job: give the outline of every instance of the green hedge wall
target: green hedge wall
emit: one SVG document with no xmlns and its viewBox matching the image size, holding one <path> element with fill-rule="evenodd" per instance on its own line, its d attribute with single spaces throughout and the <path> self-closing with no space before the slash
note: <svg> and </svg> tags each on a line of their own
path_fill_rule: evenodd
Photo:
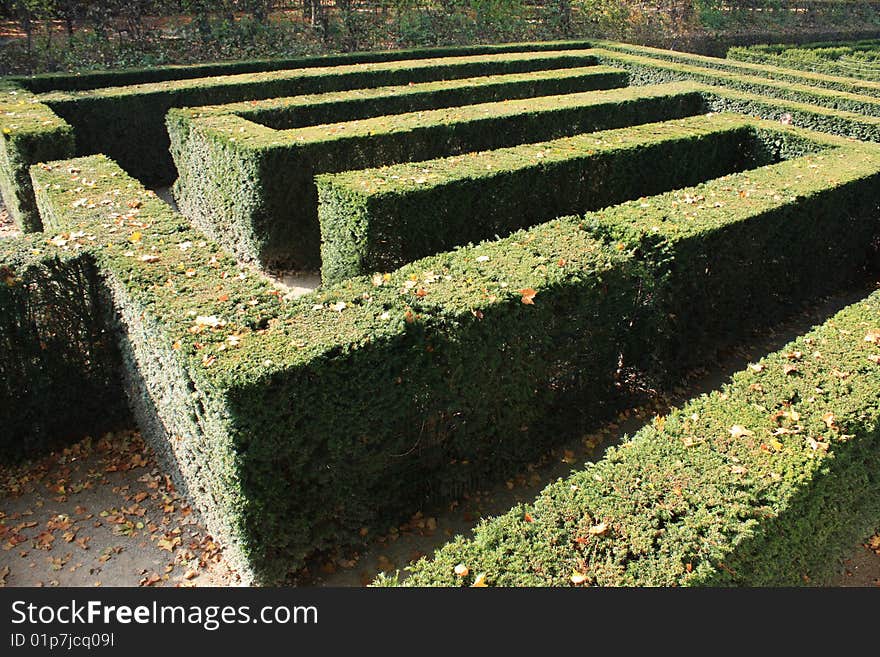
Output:
<svg viewBox="0 0 880 657">
<path fill-rule="evenodd" d="M 88 256 L 81 252 L 61 252 L 56 246 L 66 241 L 59 235 L 51 240 L 42 234 L 0 240 L 0 427 L 0 463 L 7 463 L 85 435 L 95 435 L 130 424 L 130 416 L 118 383 L 119 355 L 107 319 L 98 276 Z"/>
<path fill-rule="evenodd" d="M 467 586 L 481 573 L 489 586 L 695 586 L 699 585 L 794 586 L 828 577 L 837 559 L 876 527 L 880 512 L 880 296 L 877 292 L 737 375 L 719 391 L 698 398 L 647 426 L 600 461 L 544 489 L 533 504 L 516 507 L 505 515 L 485 521 L 468 540 L 460 537 L 413 567 L 408 586 Z M 471 571 L 464 578 L 454 574 L 459 563 Z"/>
<path fill-rule="evenodd" d="M 880 82 L 880 61 L 880 41 L 872 41 L 807 44 L 796 46 L 780 44 L 729 48 L 726 58 L 743 62 L 784 67 L 836 76 L 845 76 Z"/>
<path fill-rule="evenodd" d="M 158 417 L 151 426 L 161 427 L 214 534 L 229 545 L 228 555 L 260 582 L 280 581 L 317 550 L 359 540 L 358 529 L 391 523 L 425 500 L 443 498 L 487 477 L 496 477 L 616 408 L 615 373 L 620 363 L 640 365 L 656 357 L 652 348 L 678 338 L 668 329 L 691 332 L 694 352 L 705 348 L 719 322 L 685 327 L 715 312 L 738 320 L 723 323 L 745 333 L 755 321 L 767 323 L 795 301 L 812 295 L 857 270 L 871 222 L 857 219 L 877 216 L 876 191 L 880 157 L 871 145 L 842 144 L 814 154 L 590 215 L 556 220 L 503 238 L 417 261 L 386 276 L 354 279 L 289 302 L 249 268 L 238 264 L 105 158 L 94 157 L 32 169 L 43 219 L 54 230 L 70 230 L 71 241 L 92 253 L 126 329 L 122 347 L 141 417 Z M 787 296 L 769 298 L 767 279 L 774 279 Z M 113 233 L 105 227 L 111 213 L 118 215 Z M 687 302 L 686 314 L 668 317 Z M 81 178 L 95 182 L 84 193 Z"/>
<path fill-rule="evenodd" d="M 11 78 L 35 94 L 53 91 L 80 91 L 112 86 L 120 86 L 228 75 L 265 72 L 298 68 L 338 66 L 362 63 L 372 63 L 472 55 L 588 49 L 591 43 L 579 40 L 565 41 L 533 42 L 407 49 L 384 51 L 345 53 L 289 58 L 223 62 L 187 65 L 174 65 L 81 73 L 53 73 Z"/>
<path fill-rule="evenodd" d="M 880 83 L 846 77 L 827 75 L 796 70 L 789 68 L 733 61 L 728 59 L 615 42 L 598 41 L 594 44 L 601 49 L 678 64 L 716 70 L 721 73 L 752 77 L 762 77 L 766 79 L 803 85 L 824 89 L 876 97 L 880 96 Z"/>
<path fill-rule="evenodd" d="M 722 86 L 728 89 L 780 99 L 880 117 L 880 98 L 862 93 L 821 88 L 810 84 L 771 79 L 755 75 L 745 75 L 688 63 L 681 63 L 624 52 L 597 49 L 588 52 L 596 53 L 603 64 L 625 69 L 630 72 L 632 84 L 655 84 L 672 81 L 691 80 L 710 85 Z"/>
<path fill-rule="evenodd" d="M 589 92 L 476 105 L 383 117 L 278 132 L 233 115 L 192 118 L 185 112 L 170 112 L 167 120 L 173 155 L 179 174 L 174 193 L 181 211 L 242 259 L 303 268 L 319 267 L 320 236 L 314 175 L 400 162 L 412 161 L 575 134 L 703 113 L 704 101 L 691 84 L 674 84 L 661 86 Z"/>
<path fill-rule="evenodd" d="M 564 69 L 555 69 L 518 74 L 498 75 L 359 89 L 321 94 L 314 94 L 177 110 L 193 117 L 212 115 L 233 114 L 276 130 L 281 130 L 438 108 L 603 89 L 627 87 L 628 77 L 624 71 L 596 65 Z"/>
<path fill-rule="evenodd" d="M 325 284 L 368 273 L 390 271 L 410 261 L 458 246 L 506 234 L 560 216 L 597 209 L 642 196 L 648 196 L 775 161 L 783 149 L 802 154 L 805 146 L 792 130 L 779 130 L 778 124 L 760 124 L 741 116 L 704 116 L 651 124 L 454 157 L 317 176 L 321 233 L 322 280 Z M 755 126 L 763 125 L 764 132 L 758 135 Z"/>
<path fill-rule="evenodd" d="M 41 227 L 39 216 L 34 203 L 28 170 L 31 164 L 70 157 L 74 154 L 73 131 L 67 123 L 55 115 L 46 105 L 36 102 L 35 96 L 14 84 L 0 82 L 0 194 L 9 213 L 20 228 L 26 232 L 39 231 Z"/>
<path fill-rule="evenodd" d="M 842 286 L 875 259 L 876 240 L 880 232 L 880 149 L 874 145 L 865 145 L 837 139 L 837 146 L 752 170 L 712 180 L 688 189 L 623 203 L 583 217 L 584 226 L 599 239 L 631 249 L 651 264 L 657 290 L 648 338 L 630 358 L 664 378 L 671 362 L 680 367 L 698 366 L 702 355 L 717 345 L 741 339 L 743 325 L 758 326 L 772 324 L 780 308 Z M 826 136 L 815 135 L 817 143 L 831 143 Z"/>
<path fill-rule="evenodd" d="M 168 184 L 174 180 L 174 166 L 168 154 L 168 137 L 164 127 L 165 114 L 173 107 L 186 107 L 350 89 L 499 74 L 521 73 L 546 69 L 583 67 L 595 63 L 595 58 L 582 50 L 530 53 L 516 53 L 398 61 L 311 68 L 174 81 L 72 92 L 56 92 L 39 95 L 39 99 L 75 128 L 77 155 L 103 153 L 115 159 L 125 170 L 149 185 Z"/>
<path fill-rule="evenodd" d="M 767 119 L 786 122 L 799 127 L 865 141 L 880 142 L 880 117 L 868 116 L 850 112 L 819 107 L 805 103 L 792 102 L 739 92 L 718 87 L 706 87 L 703 95 L 711 111 L 725 111 L 757 116 Z"/>
</svg>

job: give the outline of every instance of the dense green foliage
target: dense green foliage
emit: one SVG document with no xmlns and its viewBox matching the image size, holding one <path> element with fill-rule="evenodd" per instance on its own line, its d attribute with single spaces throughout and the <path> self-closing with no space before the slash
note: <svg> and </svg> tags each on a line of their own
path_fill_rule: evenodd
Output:
<svg viewBox="0 0 880 657">
<path fill-rule="evenodd" d="M 874 40 L 852 42 L 804 44 L 800 46 L 782 45 L 759 45 L 747 47 L 734 47 L 729 50 L 727 56 L 734 60 L 779 66 L 839 76 L 845 76 L 880 82 L 880 41 Z"/>
<path fill-rule="evenodd" d="M 122 348 L 140 416 L 165 429 L 185 477 L 198 476 L 197 502 L 207 508 L 219 536 L 231 543 L 238 562 L 264 581 L 277 581 L 316 550 L 354 540 L 361 526 L 392 521 L 418 500 L 445 497 L 487 476 L 498 476 L 616 407 L 614 379 L 622 356 L 627 363 L 675 370 L 686 363 L 676 351 L 686 339 L 690 358 L 703 357 L 717 340 L 745 331 L 787 305 L 849 278 L 864 264 L 866 246 L 875 234 L 879 163 L 876 148 L 833 141 L 819 152 L 585 216 L 552 221 L 512 235 L 414 262 L 384 277 L 354 279 L 286 303 L 261 279 L 234 261 L 104 158 L 89 158 L 32 170 L 44 222 L 54 230 L 77 231 L 72 241 L 92 252 L 126 328 Z M 108 211 L 119 215 L 113 234 L 104 228 Z M 737 323 L 720 321 L 736 312 Z M 95 183 L 83 192 L 81 179 Z"/>
<path fill-rule="evenodd" d="M 304 268 L 320 266 L 320 236 L 314 175 L 433 158 L 592 131 L 688 116 L 704 112 L 703 98 L 687 85 L 670 84 L 636 89 L 614 89 L 482 104 L 372 118 L 280 131 L 272 130 L 234 115 L 209 115 L 199 118 L 185 112 L 171 112 L 167 119 L 173 154 L 179 174 L 174 193 L 182 211 L 238 257 L 266 264 L 296 265 Z"/>
<path fill-rule="evenodd" d="M 55 243 L 42 234 L 0 240 L 0 427 L 0 464 L 61 445 L 68 440 L 125 426 L 131 420 L 118 383 L 120 361 L 108 324 L 98 276 L 89 258 L 80 253 L 59 252 Z"/>
<path fill-rule="evenodd" d="M 326 284 L 356 275 L 389 271 L 410 261 L 464 244 L 503 235 L 563 215 L 583 212 L 689 185 L 729 173 L 770 163 L 793 133 L 777 130 L 761 139 L 754 130 L 755 124 L 741 117 L 715 116 L 650 124 L 453 157 L 318 176 L 322 279 Z M 780 142 L 768 148 L 773 138 Z"/>
<path fill-rule="evenodd" d="M 36 102 L 34 95 L 16 85 L 0 82 L 0 193 L 11 216 L 22 229 L 28 232 L 40 230 L 41 225 L 33 198 L 28 169 L 32 164 L 69 157 L 74 154 L 74 140 L 73 131 L 67 123 L 52 112 L 46 105 Z"/>
<path fill-rule="evenodd" d="M 174 180 L 174 167 L 168 152 L 169 143 L 164 123 L 166 114 L 170 108 L 213 104 L 293 95 L 498 74 L 587 66 L 595 62 L 595 57 L 575 51 L 521 52 L 460 57 L 408 60 L 298 69 L 202 78 L 105 88 L 75 92 L 56 92 L 39 95 L 39 99 L 72 125 L 76 133 L 77 155 L 102 153 L 112 157 L 129 172 L 148 184 L 168 184 Z"/>
<path fill-rule="evenodd" d="M 880 292 L 850 306 L 819 327 L 738 374 L 719 391 L 698 398 L 652 423 L 599 461 L 544 489 L 533 504 L 518 507 L 477 527 L 472 538 L 459 538 L 413 566 L 407 585 L 469 586 L 481 572 L 485 583 L 498 586 L 597 585 L 611 586 L 796 585 L 829 575 L 837 557 L 874 529 L 880 510 L 880 331 Z M 454 574 L 459 563 L 471 571 L 464 578 Z"/>
</svg>

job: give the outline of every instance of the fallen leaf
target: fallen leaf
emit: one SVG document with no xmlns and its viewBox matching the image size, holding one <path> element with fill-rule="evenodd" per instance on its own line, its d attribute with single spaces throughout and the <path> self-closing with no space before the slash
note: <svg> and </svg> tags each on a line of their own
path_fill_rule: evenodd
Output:
<svg viewBox="0 0 880 657">
<path fill-rule="evenodd" d="M 738 425 L 733 425 L 729 431 L 732 437 L 736 438 L 740 438 L 746 436 L 752 436 L 755 434 L 753 432 L 742 426 L 737 424 Z"/>
<path fill-rule="evenodd" d="M 590 535 L 597 536 L 604 535 L 608 530 L 608 526 L 605 522 L 601 522 L 589 528 L 588 532 Z"/>
<path fill-rule="evenodd" d="M 519 290 L 519 292 L 522 296 L 521 303 L 528 305 L 534 305 L 534 299 L 537 293 L 535 289 L 529 288 Z"/>
<path fill-rule="evenodd" d="M 466 577 L 470 572 L 468 567 L 464 564 L 460 562 L 454 569 L 455 574 L 460 577 Z"/>
<path fill-rule="evenodd" d="M 474 582 L 471 586 L 473 588 L 477 588 L 488 587 L 486 580 L 486 574 L 485 572 L 477 575 L 477 576 Z"/>
<path fill-rule="evenodd" d="M 575 571 L 570 577 L 570 581 L 575 585 L 580 585 L 588 581 L 588 576 L 583 573 Z"/>
</svg>

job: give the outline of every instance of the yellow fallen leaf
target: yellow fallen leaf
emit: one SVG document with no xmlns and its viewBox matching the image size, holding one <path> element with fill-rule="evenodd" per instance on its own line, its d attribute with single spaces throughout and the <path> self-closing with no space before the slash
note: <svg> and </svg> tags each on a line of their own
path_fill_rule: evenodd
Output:
<svg viewBox="0 0 880 657">
<path fill-rule="evenodd" d="M 484 587 L 488 587 L 486 580 L 486 573 L 481 573 L 477 575 L 477 576 L 474 582 L 471 587 L 479 588 Z"/>
</svg>

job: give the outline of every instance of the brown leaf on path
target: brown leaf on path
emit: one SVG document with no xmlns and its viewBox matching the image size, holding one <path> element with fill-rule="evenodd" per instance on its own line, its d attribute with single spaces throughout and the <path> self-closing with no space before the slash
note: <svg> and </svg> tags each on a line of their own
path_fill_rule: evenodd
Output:
<svg viewBox="0 0 880 657">
<path fill-rule="evenodd" d="M 522 296 L 521 301 L 523 304 L 530 305 L 534 305 L 534 299 L 537 293 L 535 289 L 529 288 L 519 290 L 519 292 Z"/>
</svg>

